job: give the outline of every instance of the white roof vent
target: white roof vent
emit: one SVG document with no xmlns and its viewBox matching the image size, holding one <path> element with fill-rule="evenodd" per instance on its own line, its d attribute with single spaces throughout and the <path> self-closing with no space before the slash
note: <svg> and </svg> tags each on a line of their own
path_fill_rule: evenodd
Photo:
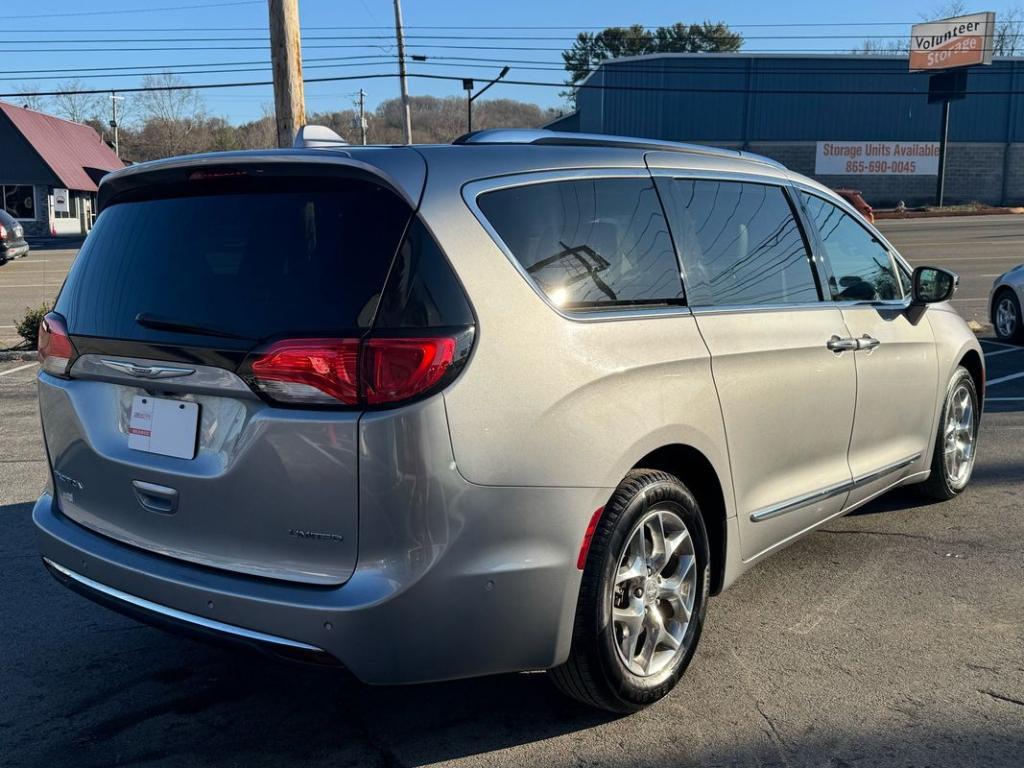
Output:
<svg viewBox="0 0 1024 768">
<path fill-rule="evenodd" d="M 349 146 L 348 142 L 329 127 L 318 125 L 304 125 L 297 132 L 293 144 L 294 148 L 329 148 Z"/>
</svg>

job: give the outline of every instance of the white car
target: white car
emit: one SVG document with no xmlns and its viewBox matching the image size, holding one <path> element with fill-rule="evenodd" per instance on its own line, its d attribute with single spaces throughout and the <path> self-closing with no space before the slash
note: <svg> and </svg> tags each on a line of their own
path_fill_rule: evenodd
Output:
<svg viewBox="0 0 1024 768">
<path fill-rule="evenodd" d="M 1024 264 L 1020 264 L 998 277 L 994 282 L 989 301 L 991 320 L 998 338 L 1008 341 L 1020 342 L 1024 339 L 1021 300 L 1024 290 Z"/>
</svg>

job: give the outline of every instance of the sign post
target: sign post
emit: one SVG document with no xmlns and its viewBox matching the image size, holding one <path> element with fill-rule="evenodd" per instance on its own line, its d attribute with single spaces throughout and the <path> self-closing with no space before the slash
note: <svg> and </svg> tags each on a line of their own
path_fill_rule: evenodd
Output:
<svg viewBox="0 0 1024 768">
<path fill-rule="evenodd" d="M 942 103 L 940 128 L 936 197 L 936 206 L 943 207 L 950 101 L 965 98 L 967 66 L 991 64 L 993 52 L 993 38 L 995 27 L 995 13 L 986 12 L 912 25 L 909 62 L 910 72 L 931 72 L 928 103 Z"/>
</svg>

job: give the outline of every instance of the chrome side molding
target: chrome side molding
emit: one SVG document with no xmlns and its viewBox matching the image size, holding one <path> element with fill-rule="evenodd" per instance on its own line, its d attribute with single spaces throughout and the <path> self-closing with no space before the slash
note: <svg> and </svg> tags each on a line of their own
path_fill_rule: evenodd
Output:
<svg viewBox="0 0 1024 768">
<path fill-rule="evenodd" d="M 305 643 L 240 627 L 171 608 L 121 591 L 96 581 L 69 569 L 43 556 L 44 563 L 50 568 L 65 577 L 91 590 L 116 600 L 151 613 L 204 629 L 243 639 L 280 647 L 325 654 L 322 649 Z"/>
<path fill-rule="evenodd" d="M 914 455 L 886 465 L 869 473 L 864 474 L 847 481 L 833 485 L 756 510 L 750 516 L 751 522 L 761 522 L 853 490 L 913 464 L 921 458 L 922 454 L 918 453 Z"/>
</svg>

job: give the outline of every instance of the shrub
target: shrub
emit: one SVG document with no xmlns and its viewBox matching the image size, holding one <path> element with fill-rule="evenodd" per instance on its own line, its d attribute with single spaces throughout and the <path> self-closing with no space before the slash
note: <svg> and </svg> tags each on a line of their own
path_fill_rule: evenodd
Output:
<svg viewBox="0 0 1024 768">
<path fill-rule="evenodd" d="M 27 308 L 24 316 L 20 321 L 16 321 L 16 331 L 24 340 L 25 344 L 30 349 L 35 349 L 37 345 L 38 333 L 39 327 L 44 316 L 50 311 L 50 307 L 45 303 L 36 308 Z"/>
</svg>

